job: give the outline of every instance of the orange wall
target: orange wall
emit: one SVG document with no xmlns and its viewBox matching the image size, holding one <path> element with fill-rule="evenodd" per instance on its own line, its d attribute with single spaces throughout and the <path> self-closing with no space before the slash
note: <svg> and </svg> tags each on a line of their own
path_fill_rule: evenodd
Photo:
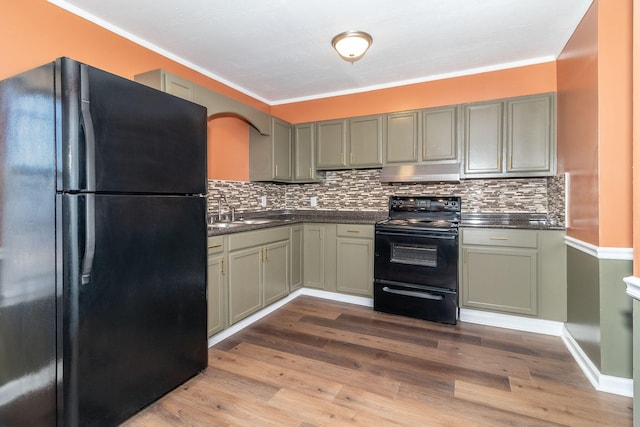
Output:
<svg viewBox="0 0 640 427">
<path fill-rule="evenodd" d="M 367 92 L 273 106 L 271 110 L 273 115 L 292 123 L 296 123 L 389 112 L 431 107 L 524 95 L 556 91 L 556 62 L 542 64 L 484 73 Z"/>
<path fill-rule="evenodd" d="M 599 219 L 598 172 L 598 58 L 597 35 L 598 30 L 597 3 L 594 3 L 566 45 L 558 60 L 557 134 L 558 154 L 558 172 L 568 174 L 568 235 L 583 241 L 598 245 Z"/>
<path fill-rule="evenodd" d="M 248 161 L 230 160 L 233 159 L 249 159 L 249 126 L 246 122 L 234 117 L 220 117 L 209 121 L 208 132 L 209 139 L 208 162 L 208 176 L 213 179 L 219 179 L 241 181 L 249 181 L 249 172 Z"/>
<path fill-rule="evenodd" d="M 615 2 L 602 2 L 595 1 L 565 47 L 558 61 L 558 152 L 560 172 L 567 172 L 569 176 L 568 202 L 568 235 L 597 246 L 608 247 L 632 247 L 632 92 L 631 43 L 632 37 L 631 0 L 623 0 Z"/>
<path fill-rule="evenodd" d="M 632 247 L 632 213 L 633 209 L 632 196 L 632 0 L 620 0 L 616 1 L 599 1 L 598 12 L 598 40 L 599 154 L 599 177 L 600 215 L 599 246 L 608 247 Z"/>
<path fill-rule="evenodd" d="M 640 49 L 633 49 L 633 165 L 640 165 Z M 640 167 L 635 167 L 633 173 L 633 228 L 634 266 L 633 273 L 635 277 L 640 277 Z M 633 7 L 633 46 L 640 46 L 640 0 L 634 0 Z"/>
</svg>

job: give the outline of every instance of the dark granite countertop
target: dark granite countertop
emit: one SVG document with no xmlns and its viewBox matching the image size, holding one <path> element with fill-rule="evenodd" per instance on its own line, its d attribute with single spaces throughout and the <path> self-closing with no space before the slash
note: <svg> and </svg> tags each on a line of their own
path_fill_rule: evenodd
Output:
<svg viewBox="0 0 640 427">
<path fill-rule="evenodd" d="M 208 236 L 213 236 L 261 229 L 307 222 L 357 224 L 373 224 L 388 217 L 388 213 L 381 211 L 337 211 L 315 210 L 280 210 L 272 211 L 238 213 L 236 221 L 228 225 L 208 226 Z M 498 228 L 544 230 L 565 230 L 564 225 L 549 221 L 546 214 L 510 213 L 462 213 L 460 227 L 473 228 Z"/>
<path fill-rule="evenodd" d="M 546 214 L 534 213 L 462 213 L 460 227 L 473 228 L 499 228 L 520 229 L 543 230 L 565 230 L 564 225 L 549 220 Z"/>
<path fill-rule="evenodd" d="M 249 212 L 237 214 L 237 221 L 230 226 L 208 226 L 208 236 L 213 236 L 280 226 L 306 222 L 329 223 L 356 224 L 370 224 L 372 225 L 388 216 L 387 212 L 377 211 L 337 211 L 315 210 L 281 210 L 279 211 Z M 268 222 L 260 223 L 260 220 L 268 220 Z M 251 223 L 253 220 L 258 220 L 257 223 Z"/>
</svg>

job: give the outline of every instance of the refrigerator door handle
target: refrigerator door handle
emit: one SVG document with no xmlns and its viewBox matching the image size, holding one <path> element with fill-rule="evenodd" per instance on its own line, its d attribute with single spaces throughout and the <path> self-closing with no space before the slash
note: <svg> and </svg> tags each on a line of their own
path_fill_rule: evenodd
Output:
<svg viewBox="0 0 640 427">
<path fill-rule="evenodd" d="M 88 72 L 89 67 L 83 63 L 80 70 L 81 76 L 80 94 L 81 98 L 81 119 L 85 137 L 85 160 L 86 182 L 86 192 L 94 192 L 96 189 L 95 151 L 95 136 L 91 114 L 90 107 L 89 79 Z"/>
<path fill-rule="evenodd" d="M 91 274 L 95 252 L 95 195 L 91 193 L 96 191 L 95 149 L 95 136 L 91 114 L 90 105 L 89 76 L 89 67 L 81 63 L 80 68 L 81 125 L 84 129 L 86 187 L 86 191 L 90 193 L 86 194 L 85 213 L 85 240 L 84 255 L 82 263 L 81 282 L 84 286 L 89 283 L 91 279 Z"/>
<path fill-rule="evenodd" d="M 81 279 L 81 283 L 84 285 L 90 283 L 96 244 L 95 239 L 95 194 L 87 194 L 85 197 L 85 241 L 84 254 L 82 262 Z"/>
</svg>

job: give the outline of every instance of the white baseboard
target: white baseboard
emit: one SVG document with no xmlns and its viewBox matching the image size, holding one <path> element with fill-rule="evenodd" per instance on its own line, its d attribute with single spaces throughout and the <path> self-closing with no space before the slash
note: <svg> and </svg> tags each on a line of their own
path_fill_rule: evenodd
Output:
<svg viewBox="0 0 640 427">
<path fill-rule="evenodd" d="M 460 320 L 465 322 L 517 330 L 555 336 L 561 336 L 564 325 L 562 322 L 529 318 L 477 310 L 460 308 Z"/>
<path fill-rule="evenodd" d="M 460 321 L 490 326 L 561 337 L 567 348 L 593 386 L 596 390 L 633 398 L 633 380 L 631 379 L 602 375 L 569 333 L 562 322 L 528 318 L 523 317 L 469 309 L 460 308 Z M 229 337 L 288 303 L 300 295 L 306 295 L 340 302 L 344 302 L 373 308 L 373 299 L 308 288 L 301 288 L 273 304 L 233 325 L 221 332 L 209 338 L 208 343 L 210 347 Z"/>
<path fill-rule="evenodd" d="M 563 332 L 561 336 L 565 345 L 585 375 L 596 390 L 629 397 L 633 397 L 633 380 L 625 378 L 603 375 L 584 352 L 566 328 L 563 328 Z"/>
</svg>

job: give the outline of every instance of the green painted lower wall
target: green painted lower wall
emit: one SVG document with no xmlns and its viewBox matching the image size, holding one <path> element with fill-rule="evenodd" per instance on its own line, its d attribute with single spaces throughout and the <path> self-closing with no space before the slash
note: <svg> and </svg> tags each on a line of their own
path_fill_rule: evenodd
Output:
<svg viewBox="0 0 640 427">
<path fill-rule="evenodd" d="M 567 319 L 566 328 L 584 352 L 603 375 L 627 378 L 632 378 L 632 350 L 633 340 L 632 301 L 626 294 L 626 287 L 622 279 L 632 274 L 632 261 L 601 259 L 572 247 L 567 247 Z"/>
<path fill-rule="evenodd" d="M 633 376 L 633 408 L 640 408 L 640 338 L 633 341 L 633 357 L 634 361 Z M 636 331 L 640 331 L 640 301 L 633 299 L 633 325 Z M 634 426 L 640 426 L 640 410 L 634 410 Z"/>
</svg>

